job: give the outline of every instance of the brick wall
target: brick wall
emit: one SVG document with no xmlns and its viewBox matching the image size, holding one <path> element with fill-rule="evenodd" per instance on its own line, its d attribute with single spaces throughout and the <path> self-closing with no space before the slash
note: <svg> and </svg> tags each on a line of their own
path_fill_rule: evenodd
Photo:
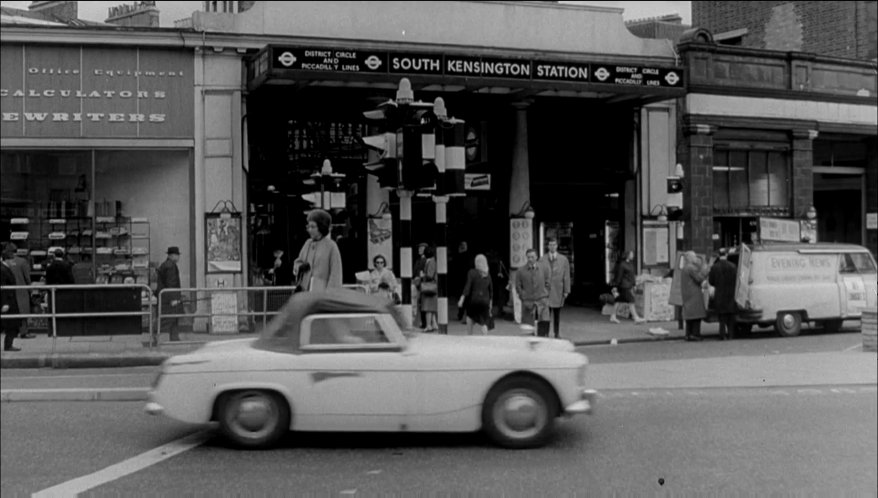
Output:
<svg viewBox="0 0 878 498">
<path fill-rule="evenodd" d="M 685 225 L 681 250 L 691 250 L 703 254 L 711 254 L 713 249 L 712 235 L 713 231 L 713 203 L 712 194 L 713 184 L 712 175 L 714 139 L 712 126 L 692 124 L 685 126 L 683 131 L 684 155 L 679 157 L 684 157 L 684 172 L 683 209 Z"/>
<path fill-rule="evenodd" d="M 794 219 L 801 218 L 813 203 L 813 138 L 816 138 L 816 132 L 809 130 L 794 130 L 792 134 L 792 163 L 793 199 L 792 214 Z"/>
<path fill-rule="evenodd" d="M 748 30 L 741 44 L 746 47 L 790 51 L 801 51 L 830 56 L 857 59 L 874 59 L 878 50 L 878 16 L 876 12 L 876 1 L 762 1 L 758 2 L 742 1 L 692 1 L 693 25 L 707 29 L 716 34 L 744 28 Z"/>
</svg>

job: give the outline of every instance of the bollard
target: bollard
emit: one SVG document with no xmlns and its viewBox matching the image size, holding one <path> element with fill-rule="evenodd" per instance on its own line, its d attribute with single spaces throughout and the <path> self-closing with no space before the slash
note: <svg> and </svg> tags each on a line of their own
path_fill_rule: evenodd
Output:
<svg viewBox="0 0 878 498">
<path fill-rule="evenodd" d="M 876 337 L 876 331 L 878 331 L 878 310 L 874 309 L 863 309 L 861 321 L 861 329 L 863 345 L 863 351 L 868 351 L 873 352 L 878 351 L 878 337 Z"/>
</svg>

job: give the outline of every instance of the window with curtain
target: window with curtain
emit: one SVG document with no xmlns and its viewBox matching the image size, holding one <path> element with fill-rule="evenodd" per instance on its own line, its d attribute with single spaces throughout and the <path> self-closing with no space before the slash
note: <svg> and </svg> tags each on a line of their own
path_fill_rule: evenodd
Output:
<svg viewBox="0 0 878 498">
<path fill-rule="evenodd" d="M 789 155 L 786 151 L 721 149 L 714 152 L 713 181 L 713 206 L 715 214 L 764 215 L 789 216 L 791 200 Z"/>
</svg>

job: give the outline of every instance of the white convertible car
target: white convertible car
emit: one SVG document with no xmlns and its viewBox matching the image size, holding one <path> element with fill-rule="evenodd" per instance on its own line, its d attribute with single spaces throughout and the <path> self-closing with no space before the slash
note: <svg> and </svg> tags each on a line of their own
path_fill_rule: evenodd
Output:
<svg viewBox="0 0 878 498">
<path fill-rule="evenodd" d="M 363 431 L 462 432 L 484 430 L 495 443 L 515 449 L 543 445 L 551 435 L 556 417 L 591 412 L 596 392 L 585 388 L 586 358 L 567 341 L 533 337 L 453 336 L 401 332 L 395 309 L 372 296 L 352 291 L 341 290 L 324 293 L 296 293 L 258 338 L 214 342 L 196 351 L 167 359 L 154 383 L 145 410 L 151 414 L 161 414 L 190 423 L 218 422 L 222 434 L 239 447 L 258 448 L 273 445 L 288 431 Z"/>
</svg>

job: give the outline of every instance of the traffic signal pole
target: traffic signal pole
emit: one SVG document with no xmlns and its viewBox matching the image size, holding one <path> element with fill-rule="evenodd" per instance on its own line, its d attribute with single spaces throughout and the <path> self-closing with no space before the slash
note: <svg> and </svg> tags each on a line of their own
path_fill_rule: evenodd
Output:
<svg viewBox="0 0 878 498">
<path fill-rule="evenodd" d="M 399 256 L 401 284 L 402 288 L 401 303 L 401 310 L 406 321 L 406 326 L 410 328 L 413 318 L 412 294 L 411 289 L 413 273 L 412 246 L 412 200 L 413 192 L 405 190 L 398 190 L 399 202 L 400 252 Z"/>
</svg>

